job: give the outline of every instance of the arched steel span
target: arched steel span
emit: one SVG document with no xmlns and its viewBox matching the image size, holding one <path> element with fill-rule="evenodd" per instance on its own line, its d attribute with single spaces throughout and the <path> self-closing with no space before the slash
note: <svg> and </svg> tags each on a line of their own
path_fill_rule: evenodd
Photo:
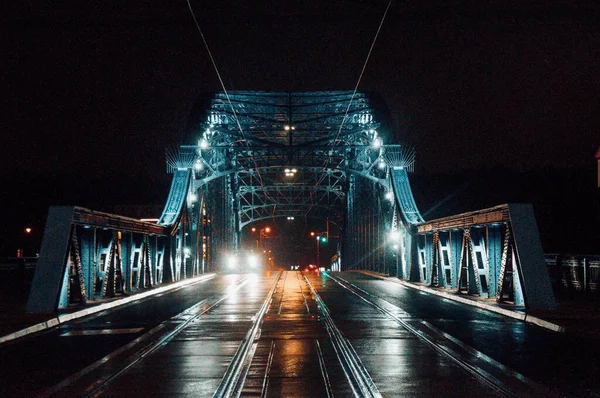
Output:
<svg viewBox="0 0 600 398">
<path fill-rule="evenodd" d="M 229 100 L 222 94 L 217 94 L 205 105 L 204 116 L 195 126 L 200 135 L 195 146 L 181 146 L 178 162 L 171 162 L 171 170 L 192 169 L 190 191 L 196 192 L 217 178 L 232 176 L 238 214 L 238 228 L 262 218 L 291 215 L 314 216 L 313 210 L 325 209 L 336 214 L 340 223 L 346 208 L 345 197 L 348 190 L 348 175 L 355 174 L 385 187 L 384 191 L 389 193 L 393 189 L 390 176 L 392 170 L 411 170 L 414 162 L 414 150 L 397 143 L 386 110 L 376 96 L 360 92 L 353 97 L 350 92 L 277 93 L 269 92 L 235 92 L 229 94 Z M 183 203 L 180 194 L 171 194 L 175 202 L 167 207 L 160 221 L 161 225 L 168 225 L 176 220 L 176 208 Z M 173 189 L 183 189 L 187 185 L 182 181 L 173 185 Z M 407 184 L 403 191 L 413 197 Z M 410 212 L 417 208 L 413 205 Z"/>
<path fill-rule="evenodd" d="M 239 245 L 241 227 L 261 219 L 287 216 L 329 219 L 340 226 L 341 243 L 331 269 L 361 269 L 375 271 L 426 284 L 534 308 L 551 308 L 554 303 L 532 208 L 527 205 L 505 205 L 424 223 L 413 198 L 408 175 L 414 164 L 414 151 L 398 143 L 385 108 L 374 94 L 342 92 L 284 93 L 262 92 L 232 92 L 228 99 L 220 92 L 204 103 L 199 120 L 193 118 L 194 145 L 186 145 L 168 157 L 168 166 L 173 175 L 171 190 L 158 225 L 75 207 L 51 207 L 28 303 L 28 311 L 49 312 L 75 304 L 172 282 L 220 268 L 220 255 Z"/>
<path fill-rule="evenodd" d="M 210 234 L 193 244 L 201 248 L 196 254 L 206 259 L 217 259 L 223 248 L 233 248 L 239 244 L 242 227 L 260 220 L 282 217 L 326 218 L 341 226 L 342 243 L 337 258 L 346 258 L 345 268 L 362 268 L 368 263 L 381 264 L 382 270 L 398 269 L 398 256 L 385 250 L 388 233 L 423 221 L 414 202 L 407 173 L 412 170 L 415 158 L 413 149 L 398 142 L 390 121 L 389 112 L 377 95 L 366 93 L 334 92 L 281 93 L 267 92 L 232 92 L 228 97 L 219 92 L 203 104 L 202 116 L 191 123 L 197 134 L 194 145 L 182 145 L 177 156 L 170 156 L 169 168 L 174 174 L 171 192 L 159 225 L 175 227 L 184 243 L 198 234 L 190 221 L 183 223 L 190 230 L 184 231 L 174 226 L 182 219 L 194 220 Z M 200 197 L 206 198 L 200 207 L 194 199 Z M 409 250 L 401 256 L 410 256 Z"/>
</svg>

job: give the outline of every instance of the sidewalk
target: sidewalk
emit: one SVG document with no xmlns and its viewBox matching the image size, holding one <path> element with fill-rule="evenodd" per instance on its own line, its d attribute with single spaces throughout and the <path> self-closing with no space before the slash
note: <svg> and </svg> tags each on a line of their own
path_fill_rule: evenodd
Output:
<svg viewBox="0 0 600 398">
<path fill-rule="evenodd" d="M 449 292 L 441 288 L 434 288 L 419 283 L 409 282 L 375 272 L 361 270 L 356 272 L 403 285 L 410 288 L 422 291 L 452 300 L 517 319 L 557 332 L 567 333 L 589 338 L 600 339 L 600 297 L 596 296 L 579 297 L 563 294 L 556 296 L 557 308 L 552 310 L 532 310 L 526 311 L 524 307 L 514 308 L 509 305 L 498 304 L 496 300 Z"/>
<path fill-rule="evenodd" d="M 53 313 L 31 314 L 25 312 L 25 304 L 21 302 L 9 311 L 0 312 L 0 344 L 34 333 L 51 328 L 68 321 L 120 306 L 165 292 L 173 290 L 209 279 L 216 275 L 211 273 L 188 279 L 162 286 L 138 291 L 125 295 L 104 299 L 95 300 L 85 306 L 75 306 Z"/>
</svg>

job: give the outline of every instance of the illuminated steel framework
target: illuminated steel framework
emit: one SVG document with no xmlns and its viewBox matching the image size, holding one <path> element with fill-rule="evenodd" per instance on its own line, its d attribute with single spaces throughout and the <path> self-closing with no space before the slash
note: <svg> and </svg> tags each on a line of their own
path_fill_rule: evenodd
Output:
<svg viewBox="0 0 600 398">
<path fill-rule="evenodd" d="M 408 173 L 413 169 L 415 157 L 413 149 L 398 142 L 386 107 L 377 95 L 361 92 L 270 92 L 239 91 L 227 93 L 217 93 L 201 105 L 199 121 L 193 122 L 194 141 L 167 155 L 168 171 L 174 175 L 169 196 L 157 225 L 141 224 L 128 233 L 119 223 L 110 223 L 112 215 L 106 215 L 95 225 L 74 222 L 68 211 L 55 221 L 62 233 L 48 232 L 48 249 L 42 251 L 29 306 L 30 310 L 47 310 L 53 300 L 63 307 L 73 302 L 100 297 L 175 281 L 219 269 L 225 253 L 239 248 L 241 229 L 256 221 L 278 217 L 302 217 L 329 220 L 341 226 L 340 245 L 332 268 L 369 270 L 417 282 L 531 307 L 550 307 L 554 304 L 532 209 L 528 207 L 509 205 L 499 210 L 486 210 L 427 222 L 421 217 L 412 195 Z M 51 270 L 52 263 L 64 262 L 63 272 Z"/>
<path fill-rule="evenodd" d="M 223 200 L 213 201 L 211 217 L 213 257 L 236 245 L 243 227 L 256 221 L 277 217 L 301 217 L 327 219 L 344 226 L 342 261 L 348 255 L 352 258 L 344 268 L 363 268 L 376 267 L 382 271 L 395 269 L 395 256 L 385 249 L 385 233 L 390 230 L 393 214 L 400 212 L 409 223 L 423 221 L 414 203 L 407 176 L 414 163 L 414 150 L 397 142 L 385 106 L 377 96 L 365 93 L 333 92 L 281 93 L 277 92 L 235 92 L 227 94 L 219 93 L 212 97 L 197 128 L 200 134 L 195 145 L 182 146 L 169 164 L 169 170 L 175 174 L 171 196 L 159 224 L 170 225 L 176 222 L 186 202 L 185 197 L 213 196 L 224 189 L 219 184 L 226 184 L 229 194 L 222 192 Z M 224 227 L 234 229 L 234 234 L 215 237 L 215 229 Z M 371 218 L 364 218 L 365 212 L 370 212 Z"/>
</svg>

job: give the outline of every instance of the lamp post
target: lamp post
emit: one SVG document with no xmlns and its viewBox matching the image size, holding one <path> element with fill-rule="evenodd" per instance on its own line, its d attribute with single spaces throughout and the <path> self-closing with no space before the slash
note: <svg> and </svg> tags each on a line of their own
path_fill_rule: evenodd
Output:
<svg viewBox="0 0 600 398">
<path fill-rule="evenodd" d="M 310 234 L 311 237 L 316 237 L 317 243 L 316 241 L 317 246 L 316 247 L 317 265 L 320 269 L 320 244 L 329 242 L 330 238 L 339 238 L 339 235 L 330 235 L 329 226 L 329 218 L 326 221 L 326 230 L 319 232 L 311 231 Z"/>
<path fill-rule="evenodd" d="M 328 239 L 327 235 L 329 234 L 325 231 L 321 232 L 312 232 L 310 233 L 311 237 L 316 237 L 316 261 L 317 267 L 320 267 L 320 246 L 321 242 L 325 243 L 329 240 Z"/>
<path fill-rule="evenodd" d="M 260 251 L 263 247 L 263 239 L 266 239 L 268 234 L 272 231 L 270 227 L 259 228 L 259 235 L 257 240 L 256 238 L 256 246 L 257 252 L 261 252 Z M 251 230 L 252 233 L 254 233 L 258 230 L 254 226 Z"/>
</svg>

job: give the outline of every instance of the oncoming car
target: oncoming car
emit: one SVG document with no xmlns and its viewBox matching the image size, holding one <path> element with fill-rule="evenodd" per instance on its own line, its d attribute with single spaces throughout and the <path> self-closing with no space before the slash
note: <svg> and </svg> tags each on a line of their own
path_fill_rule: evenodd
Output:
<svg viewBox="0 0 600 398">
<path fill-rule="evenodd" d="M 247 250 L 239 250 L 227 254 L 225 257 L 225 270 L 232 272 L 252 272 L 260 270 L 262 268 L 261 259 L 259 255 L 251 251 Z"/>
</svg>

